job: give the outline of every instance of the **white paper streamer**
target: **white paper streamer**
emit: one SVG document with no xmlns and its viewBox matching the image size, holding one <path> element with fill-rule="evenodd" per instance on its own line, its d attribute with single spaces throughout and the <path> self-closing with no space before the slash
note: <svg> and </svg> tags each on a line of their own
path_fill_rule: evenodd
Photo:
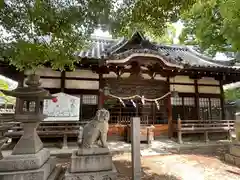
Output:
<svg viewBox="0 0 240 180">
<path fill-rule="evenodd" d="M 119 100 L 124 107 L 126 107 L 126 106 L 122 99 L 120 97 Z"/>
<path fill-rule="evenodd" d="M 145 105 L 145 99 L 143 95 L 141 98 L 141 100 L 143 105 Z"/>
<path fill-rule="evenodd" d="M 155 101 L 158 111 L 160 108 L 160 106 L 158 101 L 156 99 Z"/>
<path fill-rule="evenodd" d="M 134 107 L 136 108 L 136 104 L 131 98 L 131 101 Z"/>
</svg>

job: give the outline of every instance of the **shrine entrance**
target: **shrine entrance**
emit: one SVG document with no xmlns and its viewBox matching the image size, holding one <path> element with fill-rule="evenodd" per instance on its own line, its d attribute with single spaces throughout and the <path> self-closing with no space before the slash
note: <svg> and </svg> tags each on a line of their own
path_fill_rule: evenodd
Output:
<svg viewBox="0 0 240 180">
<path fill-rule="evenodd" d="M 110 87 L 110 91 L 112 95 L 116 96 L 116 97 L 108 99 L 112 104 L 109 110 L 111 114 L 110 124 L 121 124 L 123 125 L 130 124 L 130 119 L 135 116 L 139 116 L 141 120 L 142 125 L 168 124 L 168 114 L 167 110 L 168 96 L 163 97 L 163 98 L 156 101 L 152 100 L 163 96 L 168 93 L 168 86 L 166 82 L 157 80 L 147 79 L 140 79 L 138 78 L 134 79 L 130 78 L 115 79 L 111 78 L 105 79 L 105 83 Z M 138 98 L 134 97 L 135 95 L 139 96 Z M 145 100 L 139 97 L 144 97 Z"/>
</svg>

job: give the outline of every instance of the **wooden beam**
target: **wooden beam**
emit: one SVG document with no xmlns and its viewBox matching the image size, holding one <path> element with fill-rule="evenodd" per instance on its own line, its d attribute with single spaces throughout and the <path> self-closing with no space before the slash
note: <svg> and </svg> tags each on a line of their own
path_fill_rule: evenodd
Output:
<svg viewBox="0 0 240 180">
<path fill-rule="evenodd" d="M 103 74 L 101 74 L 103 73 L 99 74 L 99 92 L 98 105 L 98 109 L 99 109 L 103 108 L 104 98 L 104 85 Z"/>
<path fill-rule="evenodd" d="M 99 91 L 98 90 L 94 90 L 80 89 L 71 89 L 65 88 L 64 92 L 68 94 L 76 95 L 77 94 L 87 94 L 94 95 L 98 95 Z M 62 90 L 59 88 L 44 88 L 47 90 L 52 94 L 58 93 Z"/>
<path fill-rule="evenodd" d="M 173 137 L 173 129 L 172 114 L 172 110 L 171 99 L 171 95 L 167 96 L 167 104 L 168 120 L 168 136 L 169 138 Z M 170 81 L 169 77 L 167 77 L 168 91 L 170 91 Z"/>
<path fill-rule="evenodd" d="M 61 73 L 61 83 L 60 84 L 61 92 L 64 92 L 65 90 L 66 74 L 65 70 L 64 72 L 63 70 Z"/>
<path fill-rule="evenodd" d="M 222 119 L 225 120 L 225 110 L 224 105 L 225 99 L 223 87 L 223 80 L 220 80 L 220 96 L 221 106 L 222 112 L 221 110 L 222 114 Z"/>
<path fill-rule="evenodd" d="M 199 111 L 199 97 L 198 84 L 198 80 L 196 79 L 194 79 L 195 94 L 195 101 L 196 113 L 196 117 L 199 121 L 200 118 Z"/>
<path fill-rule="evenodd" d="M 194 85 L 194 81 L 193 83 L 189 83 L 177 82 L 172 82 L 169 84 L 174 85 Z M 203 83 L 199 84 L 198 82 L 198 86 L 202 86 L 211 87 L 218 87 L 221 85 L 217 84 L 201 84 Z"/>
</svg>

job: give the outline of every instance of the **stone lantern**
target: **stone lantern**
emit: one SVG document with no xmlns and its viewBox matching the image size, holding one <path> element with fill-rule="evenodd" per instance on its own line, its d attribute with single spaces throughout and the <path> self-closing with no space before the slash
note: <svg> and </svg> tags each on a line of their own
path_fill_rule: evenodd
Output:
<svg viewBox="0 0 240 180">
<path fill-rule="evenodd" d="M 27 87 L 19 87 L 16 89 L 12 91 L 6 91 L 2 90 L 2 92 L 6 95 L 12 96 L 18 98 L 23 102 L 23 107 L 22 105 L 21 109 L 17 109 L 15 113 L 15 120 L 23 123 L 23 127 L 24 133 L 14 148 L 12 152 L 12 154 L 32 154 L 36 153 L 43 148 L 43 144 L 40 139 L 36 131 L 38 124 L 47 116 L 42 113 L 41 102 L 45 99 L 51 99 L 54 97 L 50 95 L 48 91 L 40 87 L 41 83 L 39 82 L 40 78 L 38 75 L 32 75 L 29 76 L 26 82 Z"/>
<path fill-rule="evenodd" d="M 54 168 L 56 163 L 55 159 L 50 157 L 50 152 L 47 148 L 43 148 L 43 144 L 37 133 L 36 129 L 39 124 L 46 116 L 42 112 L 41 102 L 45 99 L 51 99 L 53 98 L 48 91 L 40 87 L 40 77 L 34 74 L 28 76 L 26 83 L 27 87 L 19 87 L 13 91 L 9 91 L 1 90 L 6 95 L 12 96 L 20 99 L 23 104 L 20 109 L 16 109 L 15 114 L 15 120 L 21 122 L 23 125 L 23 135 L 13 149 L 12 154 L 0 160 L 0 179 L 21 179 L 28 180 L 32 179 L 41 180 L 46 180 Z"/>
</svg>

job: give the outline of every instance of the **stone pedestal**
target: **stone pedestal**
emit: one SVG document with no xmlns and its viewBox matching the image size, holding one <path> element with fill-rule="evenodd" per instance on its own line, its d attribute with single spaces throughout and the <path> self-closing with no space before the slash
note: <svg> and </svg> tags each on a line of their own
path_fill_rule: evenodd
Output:
<svg viewBox="0 0 240 180">
<path fill-rule="evenodd" d="M 225 159 L 227 162 L 237 166 L 240 167 L 240 143 L 236 144 L 234 144 L 230 145 L 229 152 L 228 154 L 225 154 Z"/>
<path fill-rule="evenodd" d="M 47 180 L 51 173 L 55 167 L 56 163 L 55 158 L 50 158 L 50 154 L 49 150 L 45 149 L 43 149 L 38 152 L 39 153 L 33 154 L 15 155 L 11 155 L 6 157 L 1 160 L 0 161 L 0 179 L 3 180 Z"/>
<path fill-rule="evenodd" d="M 240 142 L 240 113 L 236 113 L 236 118 L 234 126 L 235 129 L 236 139 L 237 142 Z"/>
<path fill-rule="evenodd" d="M 230 145 L 229 150 L 229 154 L 227 154 L 225 155 L 225 159 L 226 161 L 239 167 L 240 167 L 240 113 L 237 113 L 236 116 L 235 126 L 236 140 Z"/>
<path fill-rule="evenodd" d="M 86 180 L 92 179 L 97 180 L 115 180 L 117 172 L 112 162 L 112 157 L 110 153 L 108 148 L 100 148 L 96 147 L 96 148 L 81 149 L 73 151 L 71 159 L 71 163 L 67 170 L 65 174 L 65 180 L 73 180 L 77 179 Z"/>
<path fill-rule="evenodd" d="M 22 136 L 15 146 L 12 152 L 13 155 L 22 154 L 33 154 L 37 152 L 43 148 L 43 144 L 39 136 L 38 135 L 36 130 L 39 123 L 40 123 L 41 119 L 45 117 L 44 115 L 31 115 L 33 116 L 27 115 L 15 115 L 15 117 L 18 121 L 23 122 L 23 134 Z M 24 122 L 24 120 L 27 121 L 31 121 L 29 122 Z"/>
</svg>

